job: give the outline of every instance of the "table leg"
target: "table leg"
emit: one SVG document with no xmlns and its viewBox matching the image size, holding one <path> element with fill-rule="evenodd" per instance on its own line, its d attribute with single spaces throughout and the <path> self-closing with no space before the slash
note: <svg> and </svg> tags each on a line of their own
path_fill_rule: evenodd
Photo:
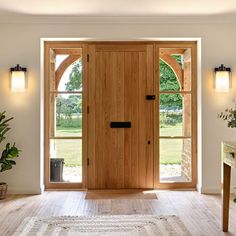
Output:
<svg viewBox="0 0 236 236">
<path fill-rule="evenodd" d="M 229 209 L 230 191 L 230 183 L 231 167 L 228 165 L 224 163 L 223 170 L 223 226 L 223 232 L 228 232 L 229 216 Z"/>
</svg>

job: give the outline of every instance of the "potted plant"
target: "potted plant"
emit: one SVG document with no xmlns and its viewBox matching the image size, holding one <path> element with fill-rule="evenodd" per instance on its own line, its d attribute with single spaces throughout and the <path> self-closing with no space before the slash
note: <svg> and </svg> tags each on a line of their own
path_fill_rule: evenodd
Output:
<svg viewBox="0 0 236 236">
<path fill-rule="evenodd" d="M 227 122 L 227 126 L 230 128 L 236 128 L 236 101 L 234 100 L 233 99 L 234 105 L 234 107 L 228 108 L 225 109 L 223 113 L 222 111 L 219 115 L 218 113 L 218 117 L 222 119 Z"/>
<path fill-rule="evenodd" d="M 222 111 L 219 115 L 218 113 L 218 117 L 222 119 L 227 122 L 227 126 L 230 128 L 236 128 L 236 101 L 234 100 L 233 99 L 234 105 L 233 109 L 232 107 L 228 108 L 225 109 L 223 113 Z M 236 203 L 236 198 L 233 199 L 234 203 Z"/>
<path fill-rule="evenodd" d="M 0 157 L 0 172 L 3 172 L 12 169 L 13 165 L 16 165 L 16 163 L 14 159 L 15 158 L 19 156 L 20 150 L 15 146 L 15 142 L 12 146 L 10 143 L 7 143 L 4 148 Z M 9 126 L 9 121 L 13 119 L 13 117 L 9 118 L 6 118 L 5 111 L 4 112 L 0 112 L 0 143 L 1 143 L 6 139 L 6 135 L 9 130 L 11 129 Z M 0 182 L 0 200 L 5 198 L 7 190 L 7 184 L 3 182 Z"/>
</svg>

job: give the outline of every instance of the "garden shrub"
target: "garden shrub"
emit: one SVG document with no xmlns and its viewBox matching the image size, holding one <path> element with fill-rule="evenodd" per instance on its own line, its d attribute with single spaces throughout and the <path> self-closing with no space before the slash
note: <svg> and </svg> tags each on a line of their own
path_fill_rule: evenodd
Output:
<svg viewBox="0 0 236 236">
<path fill-rule="evenodd" d="M 169 111 L 171 112 L 160 112 L 160 127 L 163 128 L 171 126 L 175 126 L 182 123 L 182 113 L 180 112 L 175 112 Z"/>
<path fill-rule="evenodd" d="M 57 127 L 73 128 L 82 128 L 82 116 L 74 118 L 60 118 L 60 120 L 57 124 Z"/>
</svg>

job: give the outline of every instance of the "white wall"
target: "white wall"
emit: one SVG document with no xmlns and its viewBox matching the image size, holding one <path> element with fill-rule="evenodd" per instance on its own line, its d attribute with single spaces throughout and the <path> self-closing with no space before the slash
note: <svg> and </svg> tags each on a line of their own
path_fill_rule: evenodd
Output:
<svg viewBox="0 0 236 236">
<path fill-rule="evenodd" d="M 221 167 L 220 146 L 221 140 L 236 140 L 236 129 L 228 129 L 225 123 L 217 118 L 217 113 L 221 111 L 226 107 L 232 105 L 231 99 L 236 98 L 236 48 L 235 44 L 236 32 L 236 23 L 223 19 L 224 23 L 217 23 L 218 19 L 187 18 L 136 19 L 127 18 L 122 19 L 110 18 L 97 19 L 69 18 L 59 18 L 53 19 L 49 18 L 31 17 L 0 17 L 0 110 L 7 110 L 8 116 L 13 116 L 16 118 L 11 122 L 12 128 L 9 137 L 9 141 L 16 141 L 17 145 L 21 148 L 23 152 L 17 162 L 17 166 L 12 170 L 4 173 L 0 173 L 0 180 L 8 183 L 11 192 L 20 193 L 40 193 L 40 148 L 40 38 L 54 37 L 69 38 L 71 37 L 76 38 L 81 37 L 101 39 L 136 39 L 154 37 L 202 37 L 202 123 L 203 127 L 202 134 L 202 190 L 205 192 L 220 192 L 221 183 Z M 29 80 L 28 91 L 22 94 L 15 94 L 10 91 L 8 83 L 8 71 L 11 66 L 15 66 L 18 63 L 27 67 L 29 72 L 28 78 Z M 233 87 L 229 93 L 225 94 L 217 94 L 213 88 L 213 76 L 212 72 L 215 66 L 219 66 L 222 62 L 231 67 L 233 72 Z M 140 23 L 133 23 L 138 20 Z M 235 170 L 233 175 L 236 177 Z"/>
</svg>

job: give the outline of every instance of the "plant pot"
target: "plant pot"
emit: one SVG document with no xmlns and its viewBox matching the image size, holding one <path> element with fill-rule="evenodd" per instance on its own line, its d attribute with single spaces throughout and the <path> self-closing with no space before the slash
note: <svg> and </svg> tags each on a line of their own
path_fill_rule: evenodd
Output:
<svg viewBox="0 0 236 236">
<path fill-rule="evenodd" d="M 64 158 L 51 158 L 50 161 L 50 181 L 53 182 L 63 182 L 63 170 L 64 162 Z"/>
<path fill-rule="evenodd" d="M 6 198 L 6 196 L 8 185 L 6 183 L 2 182 L 0 182 L 0 200 L 2 200 Z"/>
</svg>

